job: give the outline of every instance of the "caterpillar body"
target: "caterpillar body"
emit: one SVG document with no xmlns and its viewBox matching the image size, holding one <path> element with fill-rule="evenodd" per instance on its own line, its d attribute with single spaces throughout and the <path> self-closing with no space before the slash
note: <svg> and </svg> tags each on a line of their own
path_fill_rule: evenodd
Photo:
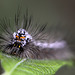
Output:
<svg viewBox="0 0 75 75">
<path fill-rule="evenodd" d="M 41 59 L 62 59 L 69 58 L 70 56 L 69 48 L 68 47 L 66 41 L 62 39 L 63 40 L 58 40 L 52 41 L 51 38 L 52 38 L 51 34 L 47 33 L 46 30 L 47 32 L 46 26 L 48 25 L 44 24 L 45 25 L 32 24 L 32 17 L 30 16 L 29 18 L 28 13 L 27 11 L 26 14 L 24 16 L 22 23 L 18 23 L 21 21 L 19 21 L 20 17 L 19 19 L 20 14 L 18 12 L 15 16 L 15 25 L 14 23 L 13 28 L 11 27 L 10 22 L 9 20 L 8 22 L 6 18 L 5 18 L 1 20 L 0 21 L 0 32 L 1 30 L 0 37 L 0 50 L 4 53 L 5 53 L 16 56 L 23 58 Z M 14 27 L 14 31 L 12 30 Z"/>
</svg>

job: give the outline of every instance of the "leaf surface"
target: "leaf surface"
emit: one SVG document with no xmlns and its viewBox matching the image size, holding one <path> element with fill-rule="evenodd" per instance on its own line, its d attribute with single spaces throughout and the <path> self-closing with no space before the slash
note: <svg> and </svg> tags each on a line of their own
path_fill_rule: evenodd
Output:
<svg viewBox="0 0 75 75">
<path fill-rule="evenodd" d="M 23 59 L 19 58 L 11 56 L 10 56 L 0 53 L 0 57 L 2 65 L 5 71 L 3 74 L 4 75 L 51 75 L 55 74 L 58 69 L 62 66 L 66 64 L 68 63 L 66 61 L 58 60 L 40 60 L 26 59 L 27 58 Z"/>
</svg>

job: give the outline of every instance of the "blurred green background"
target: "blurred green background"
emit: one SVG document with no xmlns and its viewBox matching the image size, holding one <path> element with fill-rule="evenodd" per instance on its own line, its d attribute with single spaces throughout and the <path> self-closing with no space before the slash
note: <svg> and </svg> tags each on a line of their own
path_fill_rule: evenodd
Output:
<svg viewBox="0 0 75 75">
<path fill-rule="evenodd" d="M 48 22 L 49 25 L 54 24 L 58 24 L 58 22 L 61 22 L 61 24 L 72 24 L 70 25 L 75 24 L 75 1 L 73 0 L 0 0 L 0 17 L 4 16 L 8 16 L 9 17 L 14 16 L 14 15 L 17 10 L 18 6 L 21 6 L 22 7 L 22 11 L 25 11 L 27 7 L 29 9 L 29 13 L 31 13 L 34 17 L 34 19 L 40 22 Z"/>
</svg>

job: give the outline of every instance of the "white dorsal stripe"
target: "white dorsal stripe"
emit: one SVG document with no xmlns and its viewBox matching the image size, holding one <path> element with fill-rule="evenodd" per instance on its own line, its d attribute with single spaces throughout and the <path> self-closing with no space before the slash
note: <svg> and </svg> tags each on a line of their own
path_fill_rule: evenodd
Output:
<svg viewBox="0 0 75 75">
<path fill-rule="evenodd" d="M 67 45 L 65 41 L 58 41 L 51 43 L 43 42 L 45 43 L 39 42 L 41 41 L 37 41 L 33 43 L 37 46 L 39 46 L 43 48 L 51 48 L 55 49 L 67 47 L 65 46 Z"/>
</svg>

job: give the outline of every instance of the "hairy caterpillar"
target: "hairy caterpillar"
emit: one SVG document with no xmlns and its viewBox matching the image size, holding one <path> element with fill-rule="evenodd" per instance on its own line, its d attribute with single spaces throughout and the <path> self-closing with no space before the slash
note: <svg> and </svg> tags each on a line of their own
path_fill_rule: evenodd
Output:
<svg viewBox="0 0 75 75">
<path fill-rule="evenodd" d="M 10 54 L 11 55 L 18 56 L 22 58 L 26 58 L 39 59 L 65 59 L 71 57 L 71 52 L 69 52 L 69 48 L 65 40 L 61 39 L 59 35 L 59 38 L 57 37 L 56 36 L 61 33 L 56 33 L 58 34 L 51 32 L 53 33 L 47 33 L 46 24 L 42 25 L 34 24 L 32 22 L 32 17 L 30 16 L 29 18 L 28 13 L 27 11 L 26 14 L 24 16 L 22 23 L 20 23 L 20 14 L 19 10 L 18 12 L 15 16 L 15 25 L 14 23 L 13 28 L 11 27 L 10 23 L 11 22 L 6 19 L 8 18 L 4 18 L 0 20 L 0 32 L 1 30 L 0 37 L 0 50 L 4 53 Z M 55 36 L 55 39 L 52 37 Z M 14 27 L 14 31 L 12 30 Z"/>
</svg>

